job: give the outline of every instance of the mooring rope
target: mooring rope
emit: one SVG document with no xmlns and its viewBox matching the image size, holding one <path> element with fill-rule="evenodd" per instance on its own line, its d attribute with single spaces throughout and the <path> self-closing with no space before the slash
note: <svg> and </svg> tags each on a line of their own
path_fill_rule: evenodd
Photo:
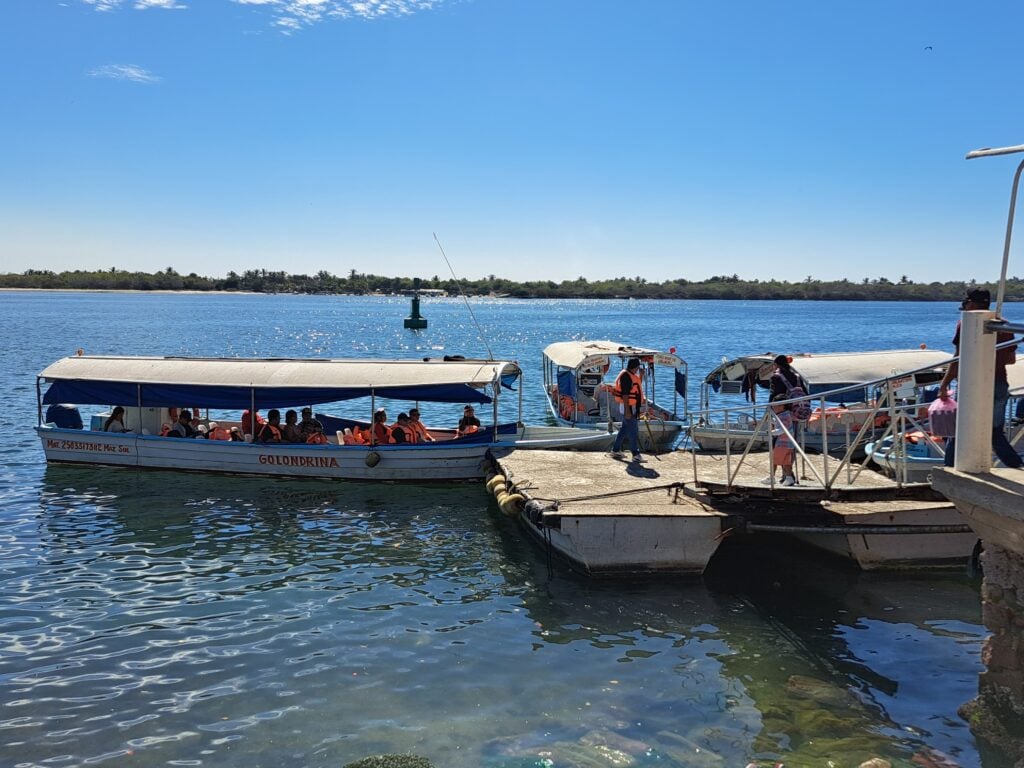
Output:
<svg viewBox="0 0 1024 768">
<path fill-rule="evenodd" d="M 558 499 L 543 497 L 530 497 L 536 501 L 542 501 L 560 504 L 572 502 L 586 501 L 644 493 L 659 490 L 664 490 L 681 489 L 685 488 L 685 483 L 677 482 L 659 485 L 642 488 L 588 495 L 563 499 Z"/>
</svg>

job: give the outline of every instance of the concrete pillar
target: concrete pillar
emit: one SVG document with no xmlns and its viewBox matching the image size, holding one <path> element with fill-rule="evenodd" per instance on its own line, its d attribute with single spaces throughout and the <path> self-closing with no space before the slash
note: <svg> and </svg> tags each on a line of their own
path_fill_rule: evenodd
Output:
<svg viewBox="0 0 1024 768">
<path fill-rule="evenodd" d="M 1024 766 L 1024 556 L 987 542 L 982 561 L 985 578 L 982 590 L 984 623 L 990 634 L 983 645 L 982 660 L 986 668 L 979 678 L 979 694 L 977 699 L 962 706 L 960 712 L 966 718 L 985 753 L 992 753 L 994 765 Z"/>
<path fill-rule="evenodd" d="M 957 413 L 955 455 L 955 468 L 960 471 L 977 474 L 987 472 L 991 469 L 992 445 L 992 416 L 993 412 L 996 333 L 985 333 L 984 323 L 996 317 L 994 311 L 969 311 L 961 313 L 960 350 L 957 397 Z"/>
</svg>

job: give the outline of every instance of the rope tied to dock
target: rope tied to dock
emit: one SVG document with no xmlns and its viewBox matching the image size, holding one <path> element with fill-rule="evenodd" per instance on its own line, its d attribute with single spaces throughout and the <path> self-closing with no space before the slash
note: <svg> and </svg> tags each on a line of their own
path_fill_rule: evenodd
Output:
<svg viewBox="0 0 1024 768">
<path fill-rule="evenodd" d="M 561 504 L 619 497 L 661 490 L 676 490 L 676 495 L 686 487 L 684 482 L 675 482 L 642 488 L 633 489 L 581 496 L 562 499 L 547 498 L 537 496 L 531 497 L 537 501 L 549 502 L 556 504 Z"/>
</svg>

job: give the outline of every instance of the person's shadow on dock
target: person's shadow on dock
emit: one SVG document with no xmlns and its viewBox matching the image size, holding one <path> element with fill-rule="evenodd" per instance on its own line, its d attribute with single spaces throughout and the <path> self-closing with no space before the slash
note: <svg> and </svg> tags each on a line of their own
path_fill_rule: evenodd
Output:
<svg viewBox="0 0 1024 768">
<path fill-rule="evenodd" d="M 660 477 L 660 473 L 654 469 L 639 462 L 635 461 L 627 461 L 626 473 L 635 477 L 649 479 L 654 479 Z"/>
</svg>

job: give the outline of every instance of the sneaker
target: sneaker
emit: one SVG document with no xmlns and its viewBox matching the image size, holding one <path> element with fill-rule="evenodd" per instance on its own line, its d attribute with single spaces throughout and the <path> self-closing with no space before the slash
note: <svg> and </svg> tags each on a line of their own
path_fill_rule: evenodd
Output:
<svg viewBox="0 0 1024 768">
<path fill-rule="evenodd" d="M 632 460 L 636 462 L 643 462 L 643 459 L 642 454 L 638 453 L 634 453 L 632 456 Z"/>
<path fill-rule="evenodd" d="M 791 476 L 787 476 L 782 480 L 781 485 L 784 486 L 793 486 L 797 485 L 795 478 Z"/>
<path fill-rule="evenodd" d="M 767 476 L 761 480 L 759 484 L 766 485 L 771 485 L 772 483 L 773 477 L 771 476 Z"/>
<path fill-rule="evenodd" d="M 619 459 L 623 458 L 624 454 L 620 451 L 614 450 L 608 453 L 608 456 L 612 458 Z"/>
</svg>

